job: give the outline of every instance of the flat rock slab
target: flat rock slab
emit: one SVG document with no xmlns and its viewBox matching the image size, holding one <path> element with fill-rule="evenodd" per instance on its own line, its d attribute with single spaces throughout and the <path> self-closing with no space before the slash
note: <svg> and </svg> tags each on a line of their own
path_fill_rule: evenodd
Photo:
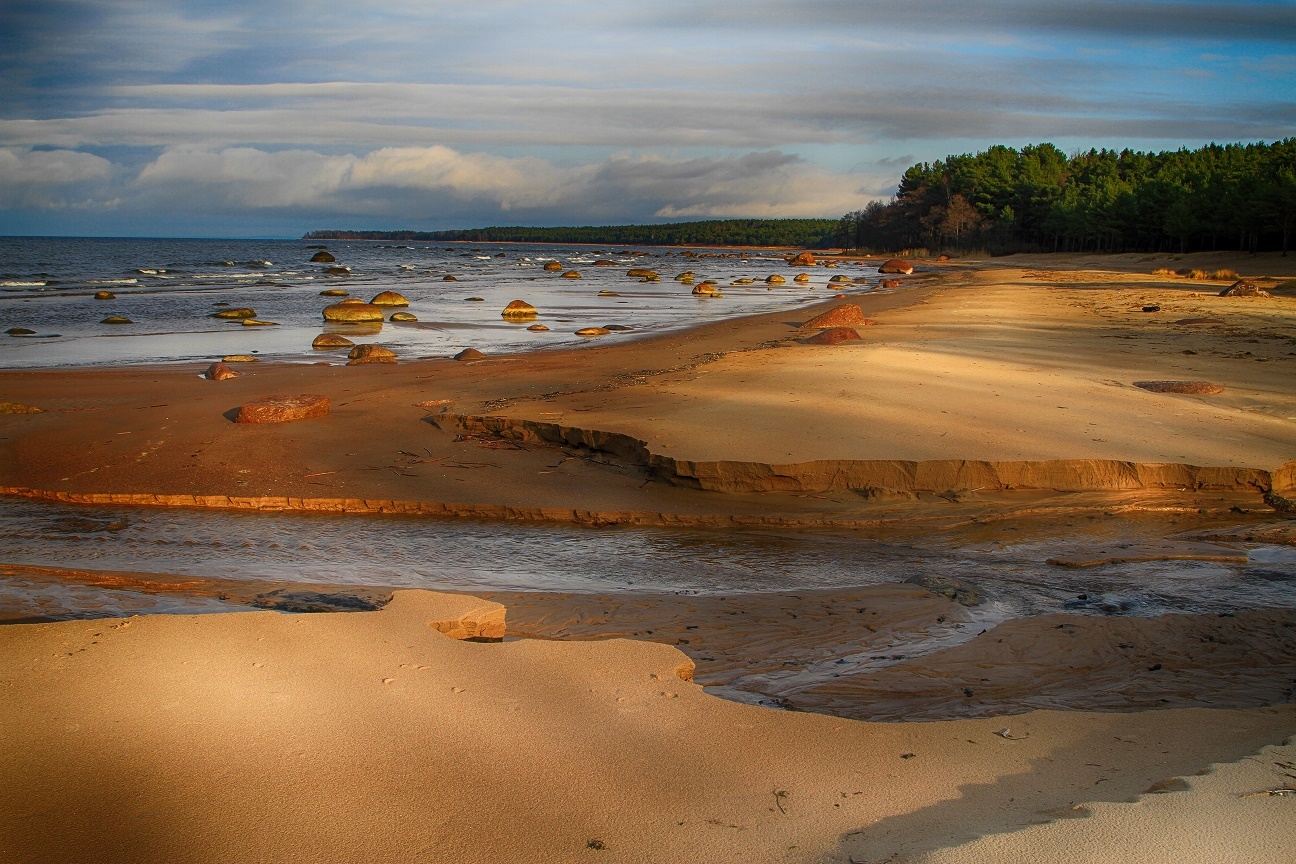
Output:
<svg viewBox="0 0 1296 864">
<path fill-rule="evenodd" d="M 1224 388 L 1219 385 L 1203 381 L 1135 381 L 1134 386 L 1151 392 L 1164 393 L 1187 394 L 1208 395 L 1223 392 Z"/>
<path fill-rule="evenodd" d="M 300 395 L 271 395 L 246 403 L 240 407 L 235 423 L 278 423 L 324 416 L 329 413 L 329 402 L 326 396 L 312 394 Z"/>
<path fill-rule="evenodd" d="M 1089 568 L 1112 564 L 1139 563 L 1158 561 L 1201 561 L 1232 564 L 1246 564 L 1248 559 L 1245 551 L 1208 543 L 1184 543 L 1146 544 L 1099 548 L 1080 553 L 1049 558 L 1046 563 L 1067 568 Z"/>
</svg>

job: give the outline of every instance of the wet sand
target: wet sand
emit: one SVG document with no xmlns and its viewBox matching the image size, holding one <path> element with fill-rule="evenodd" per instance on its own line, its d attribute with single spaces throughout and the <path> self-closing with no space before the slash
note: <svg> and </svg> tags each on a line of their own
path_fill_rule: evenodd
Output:
<svg viewBox="0 0 1296 864">
<path fill-rule="evenodd" d="M 325 859 L 582 860 L 595 852 L 619 860 L 957 860 L 966 842 L 1029 843 L 1035 861 L 1057 855 L 1064 829 L 1018 830 L 1110 801 L 1079 842 L 1119 859 L 1129 828 L 1184 813 L 1262 827 L 1278 798 L 1238 799 L 1232 784 L 1253 782 L 1241 769 L 1220 772 L 1229 798 L 1199 780 L 1141 810 L 1120 810 L 1159 781 L 1246 758 L 1294 733 L 1292 610 L 1149 618 L 1042 616 L 1005 622 L 916 659 L 892 657 L 894 641 L 974 623 L 974 609 L 918 586 L 712 597 L 498 594 L 516 640 L 492 646 L 450 641 L 428 630 L 503 633 L 500 606 L 404 591 L 382 611 L 293 616 L 255 613 L 5 626 L 6 726 L 22 736 L 5 770 L 18 779 L 0 811 L 17 849 L 72 861 L 93 843 L 111 860 Z M 632 343 L 463 363 L 434 359 L 384 367 L 255 365 L 228 383 L 200 380 L 201 367 L 0 373 L 0 399 L 40 406 L 44 413 L 0 416 L 0 483 L 8 494 L 157 505 L 417 513 L 605 523 L 767 526 L 893 536 L 992 525 L 1021 529 L 1087 512 L 1111 525 L 1130 513 L 1181 514 L 1186 522 L 1156 541 L 1185 555 L 1223 555 L 1271 527 L 1296 489 L 1296 397 L 1289 385 L 1296 342 L 1296 299 L 1216 298 L 1220 287 L 1126 272 L 1070 269 L 1052 258 L 1024 269 L 954 264 L 896 294 L 857 299 L 874 324 L 840 347 L 805 346 L 804 316 L 763 315 Z M 232 424 L 231 411 L 257 395 L 327 394 L 334 408 L 327 418 L 273 426 Z M 735 695 L 757 680 L 791 706 L 840 716 L 770 710 L 717 699 L 678 677 L 696 665 L 696 681 Z M 1211 380 L 1225 391 L 1209 396 L 1152 393 L 1132 385 L 1146 379 Z M 1232 860 L 1266 862 L 1272 834 L 1254 826 Z M 839 679 L 799 682 L 782 671 L 850 659 Z M 127 802 L 109 824 L 103 782 Z M 1205 836 L 1181 838 L 1187 859 L 1210 848 Z M 874 721 L 965 716 L 921 724 Z"/>
</svg>

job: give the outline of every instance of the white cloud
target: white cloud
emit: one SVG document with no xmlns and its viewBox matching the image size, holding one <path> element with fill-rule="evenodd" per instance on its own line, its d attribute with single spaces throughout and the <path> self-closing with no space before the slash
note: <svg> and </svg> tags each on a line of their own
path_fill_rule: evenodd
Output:
<svg viewBox="0 0 1296 864">
<path fill-rule="evenodd" d="M 113 165 L 107 160 L 92 154 L 68 150 L 31 150 L 23 148 L 0 148 L 0 209 L 47 208 L 78 205 L 107 181 L 113 172 Z"/>
<path fill-rule="evenodd" d="M 182 200 L 187 206 L 305 211 L 333 216 L 372 215 L 409 219 L 411 212 L 474 213 L 486 221 L 508 214 L 517 219 L 572 211 L 601 219 L 688 218 L 731 216 L 833 216 L 862 205 L 885 180 L 881 176 L 833 173 L 775 150 L 728 157 L 671 159 L 656 155 L 622 155 L 565 168 L 535 157 L 506 157 L 436 146 L 384 148 L 362 155 L 328 155 L 306 150 L 266 151 L 247 147 L 206 150 L 179 148 L 166 151 L 140 171 L 135 188 L 155 207 Z"/>
</svg>

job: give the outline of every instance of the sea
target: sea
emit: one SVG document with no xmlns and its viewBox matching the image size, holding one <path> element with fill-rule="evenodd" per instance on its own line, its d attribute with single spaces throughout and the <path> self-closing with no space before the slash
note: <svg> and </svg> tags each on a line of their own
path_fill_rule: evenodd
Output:
<svg viewBox="0 0 1296 864">
<path fill-rule="evenodd" d="M 339 242 L 335 241 L 0 237 L 0 332 L 0 367 L 13 368 L 206 362 L 236 353 L 293 362 L 320 362 L 310 343 L 321 332 L 341 332 L 355 342 L 380 342 L 408 359 L 450 356 L 469 346 L 489 354 L 588 345 L 577 329 L 612 325 L 613 333 L 599 341 L 632 339 L 734 316 L 788 309 L 837 294 L 878 291 L 877 265 L 846 263 L 835 269 L 807 268 L 810 282 L 795 283 L 780 252 L 513 244 Z M 379 328 L 324 323 L 321 310 L 344 297 L 320 295 L 322 291 L 343 291 L 366 302 L 382 291 L 396 291 L 408 300 L 414 322 L 386 322 Z M 673 277 L 692 270 L 696 282 L 713 279 L 724 289 L 722 298 L 699 298 Z M 512 300 L 524 300 L 540 310 L 536 321 L 508 322 L 499 313 Z M 274 326 L 248 326 L 212 317 L 217 311 L 246 308 Z M 646 282 L 626 276 L 634 267 L 658 271 L 661 282 Z M 785 285 L 767 285 L 763 279 L 775 272 L 788 278 Z M 311 262 L 321 250 L 337 259 L 333 262 Z M 532 322 L 550 327 L 543 333 L 526 329 Z M 830 283 L 831 276 L 847 276 L 851 283 Z M 557 262 L 563 270 L 545 271 L 548 262 Z M 95 299 L 98 292 L 110 292 L 112 299 Z M 744 277 L 754 280 L 748 285 L 731 284 Z M 130 323 L 102 323 L 115 316 Z"/>
</svg>

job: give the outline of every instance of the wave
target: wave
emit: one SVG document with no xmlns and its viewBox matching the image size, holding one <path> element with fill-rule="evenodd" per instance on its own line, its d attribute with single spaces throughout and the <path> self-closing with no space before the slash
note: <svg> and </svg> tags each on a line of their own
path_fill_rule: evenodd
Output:
<svg viewBox="0 0 1296 864">
<path fill-rule="evenodd" d="M 44 286 L 48 284 L 46 281 L 5 281 L 0 282 L 0 286 L 7 287 L 33 287 Z"/>
<path fill-rule="evenodd" d="M 138 284 L 138 279 L 134 278 L 127 278 L 123 279 L 88 280 L 87 284 Z"/>
</svg>

